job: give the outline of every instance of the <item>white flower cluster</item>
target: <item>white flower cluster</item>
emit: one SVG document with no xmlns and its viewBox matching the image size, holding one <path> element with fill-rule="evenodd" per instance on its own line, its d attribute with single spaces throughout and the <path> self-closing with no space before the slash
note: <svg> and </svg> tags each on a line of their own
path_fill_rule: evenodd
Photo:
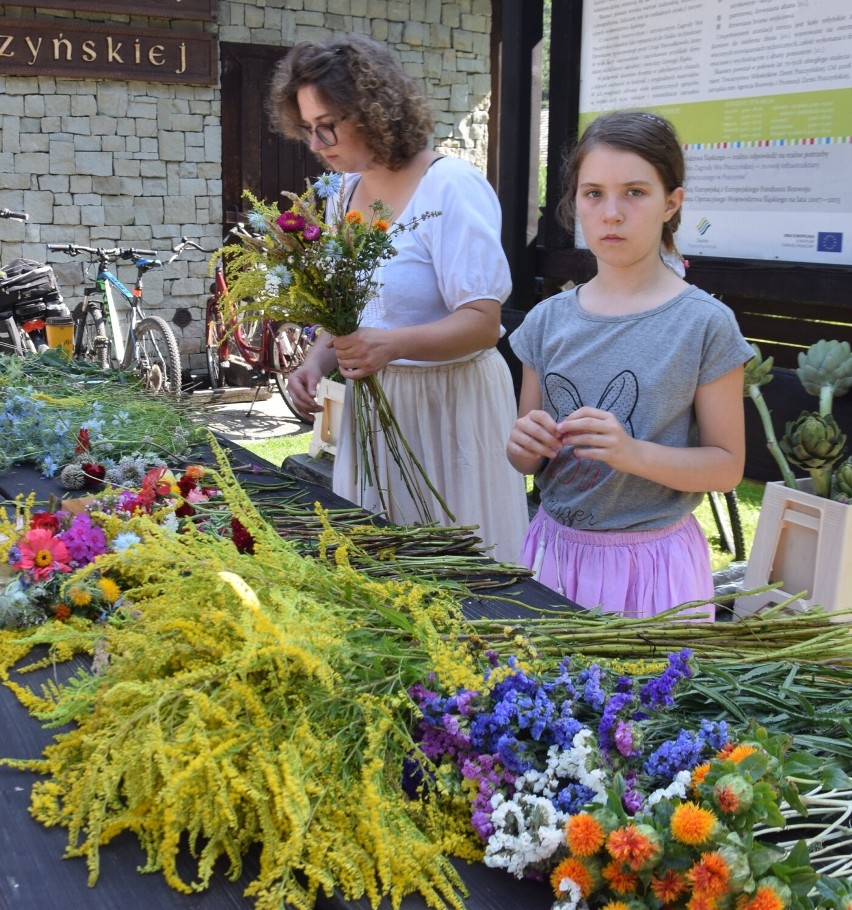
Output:
<svg viewBox="0 0 852 910">
<path fill-rule="evenodd" d="M 563 897 L 552 905 L 551 910 L 587 910 L 588 906 L 586 901 L 582 899 L 582 893 L 579 885 L 570 878 L 563 878 L 559 884 L 559 890 Z"/>
<path fill-rule="evenodd" d="M 491 798 L 493 810 L 491 820 L 495 829 L 486 846 L 484 861 L 487 866 L 504 869 L 519 879 L 523 878 L 528 867 L 548 859 L 564 841 L 564 815 L 557 811 L 550 799 L 526 793 L 516 793 L 510 801 L 498 793 Z"/>
<path fill-rule="evenodd" d="M 686 797 L 692 777 L 692 772 L 684 770 L 679 772 L 669 786 L 663 789 L 659 789 L 650 794 L 647 799 L 643 809 L 648 810 L 659 802 L 664 799 L 680 798 L 682 799 Z"/>
<path fill-rule="evenodd" d="M 593 746 L 596 738 L 591 730 L 584 728 L 573 737 L 571 750 L 562 750 L 554 744 L 549 748 L 544 770 L 531 769 L 519 776 L 514 783 L 515 793 L 510 800 L 499 792 L 491 798 L 493 832 L 486 846 L 484 862 L 488 866 L 505 869 L 518 878 L 523 878 L 529 867 L 550 858 L 564 842 L 564 826 L 568 816 L 554 805 L 553 800 L 569 780 L 586 786 L 596 794 L 592 801 L 606 803 L 606 770 L 595 766 L 597 754 Z"/>
</svg>

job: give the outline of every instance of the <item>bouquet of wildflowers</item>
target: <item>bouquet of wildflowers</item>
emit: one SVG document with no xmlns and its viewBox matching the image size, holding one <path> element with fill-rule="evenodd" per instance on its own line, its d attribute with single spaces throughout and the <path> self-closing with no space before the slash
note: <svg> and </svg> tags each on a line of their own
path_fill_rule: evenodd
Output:
<svg viewBox="0 0 852 910">
<path fill-rule="evenodd" d="M 802 759 L 784 762 L 789 737 L 769 737 L 760 729 L 750 730 L 746 741 L 736 742 L 725 721 L 697 720 L 681 729 L 672 719 L 677 684 L 693 675 L 689 650 L 671 655 L 663 673 L 640 680 L 593 663 L 565 660 L 555 675 L 536 674 L 513 657 L 503 666 L 495 658 L 480 691 L 463 690 L 447 697 L 417 684 L 410 692 L 422 715 L 417 729 L 421 752 L 433 765 L 419 768 L 420 790 L 468 794 L 472 828 L 484 844 L 484 863 L 520 877 L 551 881 L 555 897 L 554 910 L 603 905 L 611 910 L 674 907 L 708 910 L 733 907 L 734 898 L 750 910 L 783 910 L 797 894 L 802 900 L 818 879 L 802 845 L 789 852 L 757 839 L 757 826 L 781 828 L 786 823 L 779 806 L 782 801 L 805 813 L 792 778 L 848 787 L 848 779 L 828 761 L 818 774 Z"/>
<path fill-rule="evenodd" d="M 345 182 L 340 174 L 325 173 L 302 194 L 282 193 L 293 205 L 281 214 L 276 206 L 261 201 L 248 191 L 244 194 L 252 207 L 247 216 L 248 229 L 238 235 L 242 246 L 227 250 L 226 275 L 229 287 L 228 305 L 238 321 L 265 318 L 317 325 L 333 336 L 349 335 L 358 328 L 365 307 L 378 291 L 376 272 L 381 263 L 395 256 L 394 236 L 416 228 L 423 221 L 440 213 L 427 212 L 404 223 L 391 223 L 388 208 L 380 201 L 372 202 L 369 213 L 345 209 Z M 423 523 L 434 521 L 419 485 L 425 483 L 451 521 L 455 519 L 405 440 L 376 375 L 354 380 L 355 412 L 364 469 L 362 489 L 375 484 L 383 508 L 388 508 L 387 492 L 378 487 L 377 454 L 369 415 L 373 413 Z M 322 210 L 334 199 L 334 218 L 328 221 Z"/>
<path fill-rule="evenodd" d="M 103 574 L 98 567 L 98 558 L 108 553 L 121 553 L 143 542 L 146 523 L 152 522 L 177 534 L 191 524 L 206 532 L 229 537 L 240 552 L 251 552 L 254 544 L 250 534 L 229 511 L 212 507 L 221 498 L 219 489 L 205 481 L 205 469 L 191 464 L 178 478 L 166 467 L 151 467 L 136 488 L 111 486 L 101 493 L 63 502 L 57 511 L 35 510 L 34 495 L 16 500 L 14 512 L 0 518 L 0 628 L 24 628 L 53 618 L 64 622 L 73 616 L 89 620 L 105 620 L 122 602 L 120 579 Z"/>
</svg>

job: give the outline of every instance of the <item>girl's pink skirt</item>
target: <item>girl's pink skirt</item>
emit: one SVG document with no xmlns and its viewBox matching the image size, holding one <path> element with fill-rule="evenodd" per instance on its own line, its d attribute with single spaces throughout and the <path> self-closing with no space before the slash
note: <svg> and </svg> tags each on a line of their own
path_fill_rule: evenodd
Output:
<svg viewBox="0 0 852 910">
<path fill-rule="evenodd" d="M 540 508 L 529 526 L 520 561 L 532 569 L 537 580 L 578 604 L 589 609 L 599 607 L 605 612 L 618 613 L 627 617 L 649 617 L 689 601 L 702 601 L 715 596 L 707 541 L 694 515 L 690 514 L 675 524 L 661 529 L 631 532 L 578 530 L 562 525 Z M 695 609 L 712 621 L 715 617 L 714 605 L 702 606 Z"/>
</svg>

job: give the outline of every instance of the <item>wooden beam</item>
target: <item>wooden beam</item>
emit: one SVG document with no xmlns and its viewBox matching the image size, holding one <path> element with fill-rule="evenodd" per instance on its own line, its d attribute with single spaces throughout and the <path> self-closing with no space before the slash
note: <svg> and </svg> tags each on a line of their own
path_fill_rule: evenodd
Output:
<svg viewBox="0 0 852 910">
<path fill-rule="evenodd" d="M 542 216 L 539 241 L 546 249 L 574 247 L 574 230 L 567 231 L 557 223 L 555 216 L 556 208 L 562 195 L 561 174 L 565 154 L 576 142 L 578 129 L 582 15 L 582 0 L 564 0 L 552 4 L 550 46 L 549 123 L 548 135 L 546 203 Z"/>
<path fill-rule="evenodd" d="M 489 141 L 490 153 L 490 169 L 503 212 L 502 239 L 512 272 L 513 292 L 507 305 L 528 309 L 535 296 L 535 247 L 538 217 L 537 202 L 538 140 L 540 116 L 541 82 L 540 62 L 543 13 L 543 0 L 493 0 L 492 81 L 495 89 L 492 98 L 492 111 L 496 107 L 496 116 L 492 115 Z"/>
</svg>

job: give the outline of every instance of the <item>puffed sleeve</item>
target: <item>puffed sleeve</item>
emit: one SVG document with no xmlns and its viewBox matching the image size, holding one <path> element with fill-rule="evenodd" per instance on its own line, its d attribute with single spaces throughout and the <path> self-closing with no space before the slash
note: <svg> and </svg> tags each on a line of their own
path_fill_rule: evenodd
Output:
<svg viewBox="0 0 852 910">
<path fill-rule="evenodd" d="M 423 179 L 426 191 L 420 201 L 427 209 L 441 211 L 440 216 L 428 219 L 414 233 L 429 249 L 437 277 L 439 289 L 449 310 L 478 299 L 494 299 L 504 303 L 511 290 L 511 277 L 508 262 L 501 243 L 501 210 L 496 194 L 485 178 L 475 167 L 460 159 L 442 158 L 434 163 Z"/>
</svg>

